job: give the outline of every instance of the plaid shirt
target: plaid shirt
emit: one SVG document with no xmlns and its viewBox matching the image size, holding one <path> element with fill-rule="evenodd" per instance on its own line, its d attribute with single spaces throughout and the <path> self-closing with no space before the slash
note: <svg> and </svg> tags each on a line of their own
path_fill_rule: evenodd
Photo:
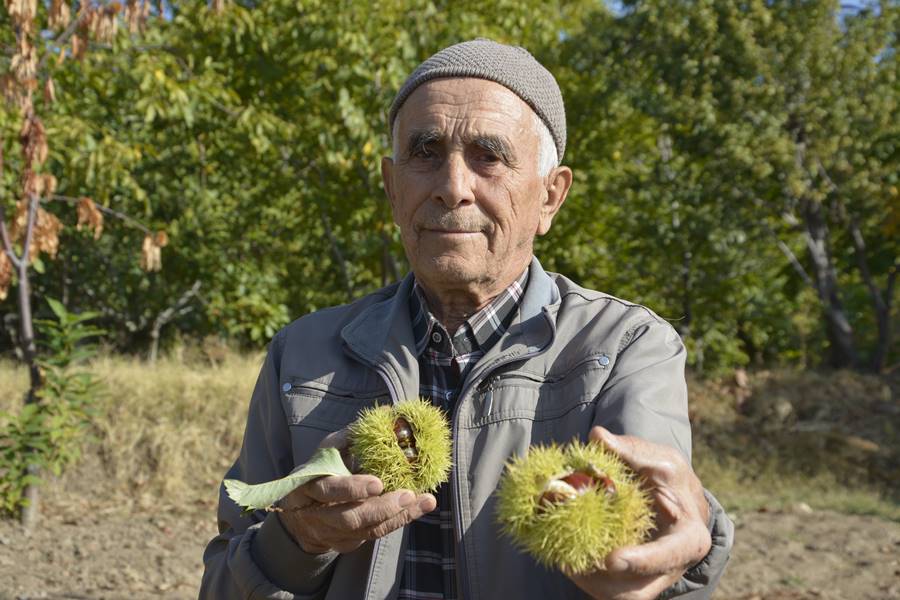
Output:
<svg viewBox="0 0 900 600">
<path fill-rule="evenodd" d="M 409 302 L 420 375 L 420 394 L 442 408 L 451 418 L 455 402 L 471 369 L 505 332 L 516 313 L 528 279 L 527 268 L 520 277 L 481 310 L 467 319 L 451 337 L 429 310 L 423 290 L 415 283 Z M 454 528 L 449 483 L 441 485 L 436 495 L 438 508 L 411 524 L 398 600 L 446 599 L 454 600 L 458 598 L 456 575 Z"/>
</svg>

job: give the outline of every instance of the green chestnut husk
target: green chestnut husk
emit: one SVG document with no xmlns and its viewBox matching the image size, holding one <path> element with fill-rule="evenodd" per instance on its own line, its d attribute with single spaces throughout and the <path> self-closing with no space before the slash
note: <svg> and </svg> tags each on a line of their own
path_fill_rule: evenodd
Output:
<svg viewBox="0 0 900 600">
<path fill-rule="evenodd" d="M 378 477 L 383 482 L 385 492 L 408 489 L 416 493 L 433 492 L 448 479 L 451 466 L 451 435 L 446 415 L 437 407 L 423 399 L 405 401 L 391 406 L 381 406 L 363 410 L 349 428 L 350 452 L 361 471 Z M 399 444 L 398 432 L 405 424 L 411 429 L 412 439 L 409 443 Z"/>
<path fill-rule="evenodd" d="M 581 574 L 601 568 L 607 555 L 614 549 L 645 542 L 654 525 L 650 497 L 641 487 L 635 474 L 616 456 L 597 443 L 573 442 L 563 447 L 556 445 L 531 447 L 526 456 L 515 458 L 508 464 L 497 491 L 497 515 L 502 531 L 543 565 L 559 569 L 566 573 Z M 559 481 L 561 477 L 588 470 L 602 473 L 607 479 L 594 481 L 579 490 L 579 495 L 561 499 L 547 491 L 551 481 Z"/>
</svg>

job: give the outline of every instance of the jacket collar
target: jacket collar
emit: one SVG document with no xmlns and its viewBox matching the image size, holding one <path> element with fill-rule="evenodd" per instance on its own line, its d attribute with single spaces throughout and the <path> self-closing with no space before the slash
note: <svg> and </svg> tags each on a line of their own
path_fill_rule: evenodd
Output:
<svg viewBox="0 0 900 600">
<path fill-rule="evenodd" d="M 392 295 L 369 306 L 341 330 L 341 334 L 346 351 L 376 369 L 385 379 L 395 402 L 418 397 L 419 391 L 419 370 L 410 316 L 409 299 L 414 279 L 410 272 L 399 284 Z M 544 309 L 559 302 L 560 294 L 554 281 L 542 268 L 537 258 L 533 257 L 530 267 L 529 280 L 516 317 L 501 340 L 495 344 L 480 362 L 493 362 L 501 356 L 510 358 L 536 352 L 550 344 L 555 332 L 553 312 Z"/>
</svg>

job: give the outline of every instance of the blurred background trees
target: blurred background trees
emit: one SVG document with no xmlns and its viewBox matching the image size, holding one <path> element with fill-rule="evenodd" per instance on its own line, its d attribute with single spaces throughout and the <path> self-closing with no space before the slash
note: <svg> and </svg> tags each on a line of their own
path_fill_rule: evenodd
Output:
<svg viewBox="0 0 900 600">
<path fill-rule="evenodd" d="M 98 311 L 108 345 L 119 351 L 147 354 L 155 343 L 212 335 L 258 348 L 281 326 L 306 312 L 352 299 L 403 276 L 407 267 L 380 183 L 379 159 L 391 151 L 385 117 L 394 93 L 413 66 L 443 46 L 480 35 L 527 47 L 558 77 L 567 105 L 570 138 L 565 160 L 577 171 L 572 194 L 553 229 L 536 250 L 545 265 L 592 287 L 647 304 L 674 324 L 687 342 L 694 369 L 711 372 L 748 364 L 827 365 L 884 371 L 900 358 L 895 342 L 900 196 L 897 35 L 900 7 L 889 1 L 843 6 L 837 2 L 593 1 L 339 2 L 269 0 L 262 2 L 174 2 L 154 5 L 139 35 L 122 26 L 108 42 L 95 42 L 79 61 L 71 53 L 53 70 L 55 101 L 41 110 L 52 145 L 44 168 L 57 179 L 57 196 L 76 198 L 88 193 L 96 204 L 139 220 L 148 232 L 166 231 L 160 270 L 141 268 L 143 228 L 109 226 L 96 241 L 93 228 L 76 228 L 71 204 L 57 201 L 45 207 L 63 222 L 57 258 L 43 261 L 32 282 L 33 296 L 59 298 L 69 312 Z M 5 157 L 15 156 L 18 120 L 10 106 L 0 109 L 0 143 Z M 13 293 L 0 306 L 5 322 L 0 347 L 12 353 L 17 343 Z M 0 200 L 11 215 L 18 183 L 4 174 Z"/>
</svg>

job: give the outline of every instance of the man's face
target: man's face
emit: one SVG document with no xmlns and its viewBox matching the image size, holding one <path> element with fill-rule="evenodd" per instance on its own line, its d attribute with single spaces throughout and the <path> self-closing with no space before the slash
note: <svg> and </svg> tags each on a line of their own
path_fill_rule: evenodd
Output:
<svg viewBox="0 0 900 600">
<path fill-rule="evenodd" d="M 532 109 L 514 93 L 494 82 L 472 78 L 435 79 L 420 86 L 409 96 L 396 118 L 395 160 L 385 158 L 382 165 L 385 186 L 409 261 L 418 279 L 436 291 L 449 288 L 504 288 L 524 270 L 530 260 L 534 236 L 546 233 L 572 179 L 568 168 L 561 195 L 556 169 L 544 178 L 538 172 L 539 138 Z"/>
</svg>

